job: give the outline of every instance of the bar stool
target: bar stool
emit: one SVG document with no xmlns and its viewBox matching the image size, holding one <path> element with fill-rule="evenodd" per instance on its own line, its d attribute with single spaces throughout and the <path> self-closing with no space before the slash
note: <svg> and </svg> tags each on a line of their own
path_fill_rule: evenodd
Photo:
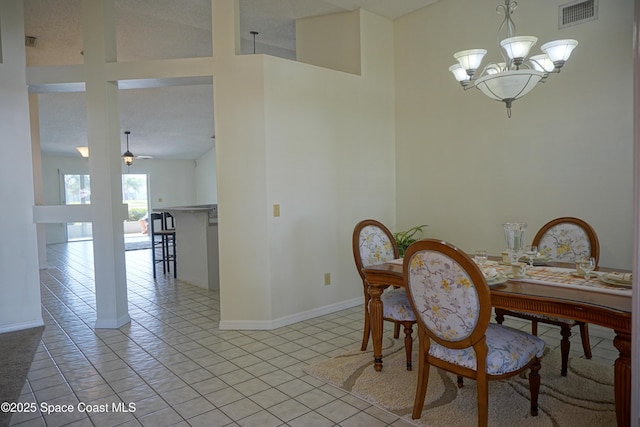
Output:
<svg viewBox="0 0 640 427">
<path fill-rule="evenodd" d="M 177 262 L 176 257 L 175 226 L 172 214 L 165 212 L 163 213 L 151 213 L 149 220 L 152 244 L 153 276 L 156 279 L 156 264 L 162 263 L 163 267 L 163 274 L 171 273 L 171 265 L 173 262 L 173 276 L 177 279 Z"/>
</svg>

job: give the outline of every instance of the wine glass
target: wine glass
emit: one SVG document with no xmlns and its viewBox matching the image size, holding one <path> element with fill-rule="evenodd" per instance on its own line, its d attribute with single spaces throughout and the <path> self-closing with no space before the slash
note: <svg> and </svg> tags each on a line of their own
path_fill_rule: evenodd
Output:
<svg viewBox="0 0 640 427">
<path fill-rule="evenodd" d="M 593 257 L 583 259 L 580 263 L 580 268 L 584 271 L 585 275 L 585 280 L 589 282 L 590 274 L 595 268 L 595 258 Z"/>
<path fill-rule="evenodd" d="M 534 260 L 536 257 L 538 253 L 538 247 L 534 245 L 529 245 L 531 246 L 527 246 L 526 252 L 527 258 L 528 256 L 530 266 L 533 267 L 534 265 Z"/>
<path fill-rule="evenodd" d="M 475 253 L 475 260 L 477 264 L 481 267 L 486 263 L 487 259 L 487 251 L 485 250 L 476 250 Z"/>
</svg>

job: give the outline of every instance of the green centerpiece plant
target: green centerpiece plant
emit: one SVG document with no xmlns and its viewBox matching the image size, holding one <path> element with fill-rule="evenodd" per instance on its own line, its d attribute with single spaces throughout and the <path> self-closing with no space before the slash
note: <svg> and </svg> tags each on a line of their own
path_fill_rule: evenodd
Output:
<svg viewBox="0 0 640 427">
<path fill-rule="evenodd" d="M 428 226 L 426 225 L 418 225 L 420 226 L 415 226 L 407 230 L 393 233 L 395 239 L 399 250 L 400 257 L 403 257 L 406 250 L 409 246 L 420 238 L 423 228 Z"/>
</svg>

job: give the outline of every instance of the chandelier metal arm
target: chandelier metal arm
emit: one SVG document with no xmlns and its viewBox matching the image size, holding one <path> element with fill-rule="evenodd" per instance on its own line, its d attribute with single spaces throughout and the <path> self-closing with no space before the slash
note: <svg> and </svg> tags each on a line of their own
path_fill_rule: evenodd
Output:
<svg viewBox="0 0 640 427">
<path fill-rule="evenodd" d="M 517 2 L 509 0 L 505 0 L 505 4 L 496 6 L 496 12 L 499 14 L 504 11 L 504 18 L 496 34 L 497 46 L 498 46 L 503 59 L 506 65 L 506 69 L 510 69 L 512 64 L 510 59 L 509 59 L 500 45 L 501 37 L 500 35 L 505 27 L 506 26 L 506 38 L 510 38 L 517 34 L 515 23 L 511 17 L 517 8 Z"/>
</svg>

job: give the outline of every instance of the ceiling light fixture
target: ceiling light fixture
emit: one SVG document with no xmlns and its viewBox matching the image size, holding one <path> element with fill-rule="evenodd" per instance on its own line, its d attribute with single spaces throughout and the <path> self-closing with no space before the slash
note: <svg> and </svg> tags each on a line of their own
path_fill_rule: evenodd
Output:
<svg viewBox="0 0 640 427">
<path fill-rule="evenodd" d="M 505 103 L 508 117 L 511 117 L 511 108 L 513 101 L 520 98 L 529 92 L 541 81 L 545 81 L 550 73 L 558 73 L 568 59 L 573 49 L 578 45 L 578 41 L 571 39 L 556 40 L 543 44 L 540 49 L 545 53 L 527 58 L 530 50 L 535 44 L 538 38 L 530 36 L 516 36 L 516 28 L 511 16 L 517 8 L 517 2 L 510 0 L 505 0 L 505 5 L 498 5 L 496 9 L 499 14 L 502 10 L 505 16 L 498 30 L 498 41 L 502 31 L 506 28 L 507 37 L 498 43 L 504 62 L 488 64 L 477 77 L 476 72 L 479 67 L 484 56 L 488 52 L 484 49 L 474 49 L 457 52 L 453 56 L 459 62 L 448 68 L 465 90 L 476 87 L 488 97 Z"/>
<path fill-rule="evenodd" d="M 126 147 L 127 147 L 126 151 L 122 156 L 123 161 L 126 166 L 128 167 L 133 164 L 134 156 L 129 150 L 129 136 L 131 132 L 129 131 L 125 131 L 126 139 Z"/>
<path fill-rule="evenodd" d="M 77 146 L 76 149 L 81 155 L 82 157 L 87 158 L 89 157 L 89 148 L 86 146 Z"/>
</svg>

